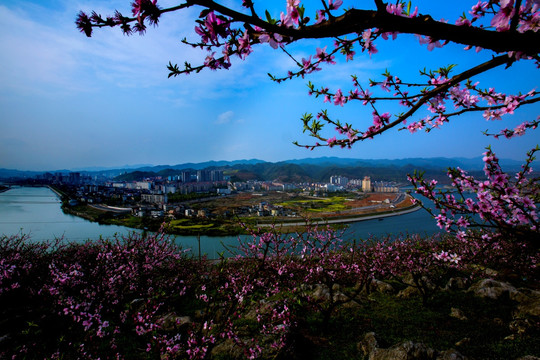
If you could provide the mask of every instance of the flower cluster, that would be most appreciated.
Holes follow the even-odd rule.
[[[536,203],[540,194],[537,178],[529,178],[532,172],[531,165],[539,148],[531,150],[525,163],[513,179],[501,169],[498,159],[489,147],[483,156],[485,179],[478,180],[459,168],[449,170],[448,175],[452,181],[453,191],[445,191],[436,189],[437,181],[425,181],[421,175],[410,176],[409,179],[415,187],[416,192],[432,201],[439,213],[435,216],[438,226],[447,231],[455,234],[460,239],[479,237],[487,242],[493,239],[515,239],[529,244],[533,249],[538,246],[538,236],[540,232],[540,224]],[[484,229],[480,234],[474,230],[476,228]]]

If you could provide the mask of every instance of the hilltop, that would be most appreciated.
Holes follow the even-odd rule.
[[[483,163],[481,157],[471,158],[414,158],[392,159],[363,159],[328,157],[319,157],[270,162],[257,159],[249,159],[230,161],[211,161],[196,163],[181,163],[174,165],[126,165],[112,168],[98,167],[92,167],[68,169],[53,169],[46,171],[21,170],[0,168],[0,179],[21,178],[35,177],[45,173],[62,173],[77,172],[94,176],[113,178],[122,175],[136,173],[133,179],[154,176],[168,176],[176,174],[181,170],[221,169],[228,171],[240,180],[277,180],[294,182],[301,181],[321,181],[336,173],[353,178],[368,175],[376,179],[380,177],[389,180],[398,180],[403,181],[407,173],[411,173],[415,170],[426,171],[427,175],[432,173],[443,178],[448,167],[459,167],[465,170],[476,172],[482,170]],[[509,159],[501,159],[499,164],[507,171],[519,170],[521,162]]]

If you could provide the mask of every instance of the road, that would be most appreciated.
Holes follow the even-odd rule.
[[[326,218],[318,220],[314,220],[309,223],[313,225],[345,223],[357,222],[367,220],[377,219],[381,219],[386,217],[397,216],[407,214],[421,209],[421,206],[417,205],[413,205],[415,206],[403,209],[394,210],[389,213],[384,213],[368,215],[360,215],[356,217],[336,218]],[[290,226],[305,226],[307,221],[303,220],[304,221],[292,222],[284,222],[278,224],[285,227]],[[257,224],[257,226],[262,227],[270,227],[276,225],[269,223],[267,224]]]

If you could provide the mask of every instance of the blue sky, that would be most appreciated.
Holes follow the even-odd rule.
[[[301,115],[327,108],[331,115],[365,130],[371,123],[370,111],[355,103],[339,108],[307,95],[307,81],[335,89],[350,84],[350,74],[355,74],[367,84],[369,78],[376,79],[386,69],[406,80],[418,80],[418,70],[456,63],[458,72],[492,57],[490,52],[464,52],[459,44],[429,52],[412,37],[401,35],[397,41],[377,42],[379,53],[373,56],[358,54],[352,63],[338,58],[338,64],[305,79],[297,79],[281,84],[270,81],[266,73],[282,75],[295,67],[287,56],[265,44],[254,48],[254,53],[244,62],[235,59],[229,71],[204,71],[199,74],[168,79],[166,66],[169,61],[181,64],[186,60],[194,65],[201,63],[207,53],[180,44],[182,37],[196,39],[193,28],[198,9],[163,15],[159,27],[149,30],[145,36],[123,36],[119,29],[100,29],[89,39],[75,29],[74,21],[79,10],[95,10],[105,16],[117,9],[126,14],[130,11],[129,1],[71,1],[65,0],[31,1],[0,2],[0,167],[24,170],[51,170],[97,166],[112,167],[130,164],[166,164],[254,158],[270,161],[323,156],[374,159],[397,159],[409,157],[478,157],[489,143],[502,158],[523,159],[525,152],[538,144],[538,134],[533,133],[511,140],[496,140],[480,134],[487,129],[493,131],[535,119],[540,112],[540,104],[518,111],[501,122],[486,122],[480,114],[464,116],[429,134],[392,131],[372,140],[359,143],[352,149],[317,149],[311,151],[293,146],[292,141],[311,142],[302,132]],[[540,79],[534,65],[524,63],[477,78],[482,87],[494,87],[501,92],[519,90],[526,92],[537,86]],[[453,21],[476,1],[459,1],[465,8],[458,8],[455,2],[416,1],[421,13],[432,12],[434,18]],[[315,53],[316,48],[331,44],[316,39],[290,46],[290,51],[300,59]],[[286,1],[263,1],[277,18]],[[164,8],[176,3],[165,0],[158,3]]]

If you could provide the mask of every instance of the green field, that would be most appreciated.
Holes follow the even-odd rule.
[[[315,199],[297,200],[292,200],[283,202],[276,205],[294,209],[299,210],[310,212],[334,212],[341,211],[347,209],[345,203],[347,200],[347,198],[342,196],[335,196],[328,198]]]
[[[178,230],[190,230],[209,229],[215,226],[214,223],[200,224],[192,224],[192,221],[188,219],[181,219],[177,220],[174,220],[170,221],[169,225],[171,229]]]

